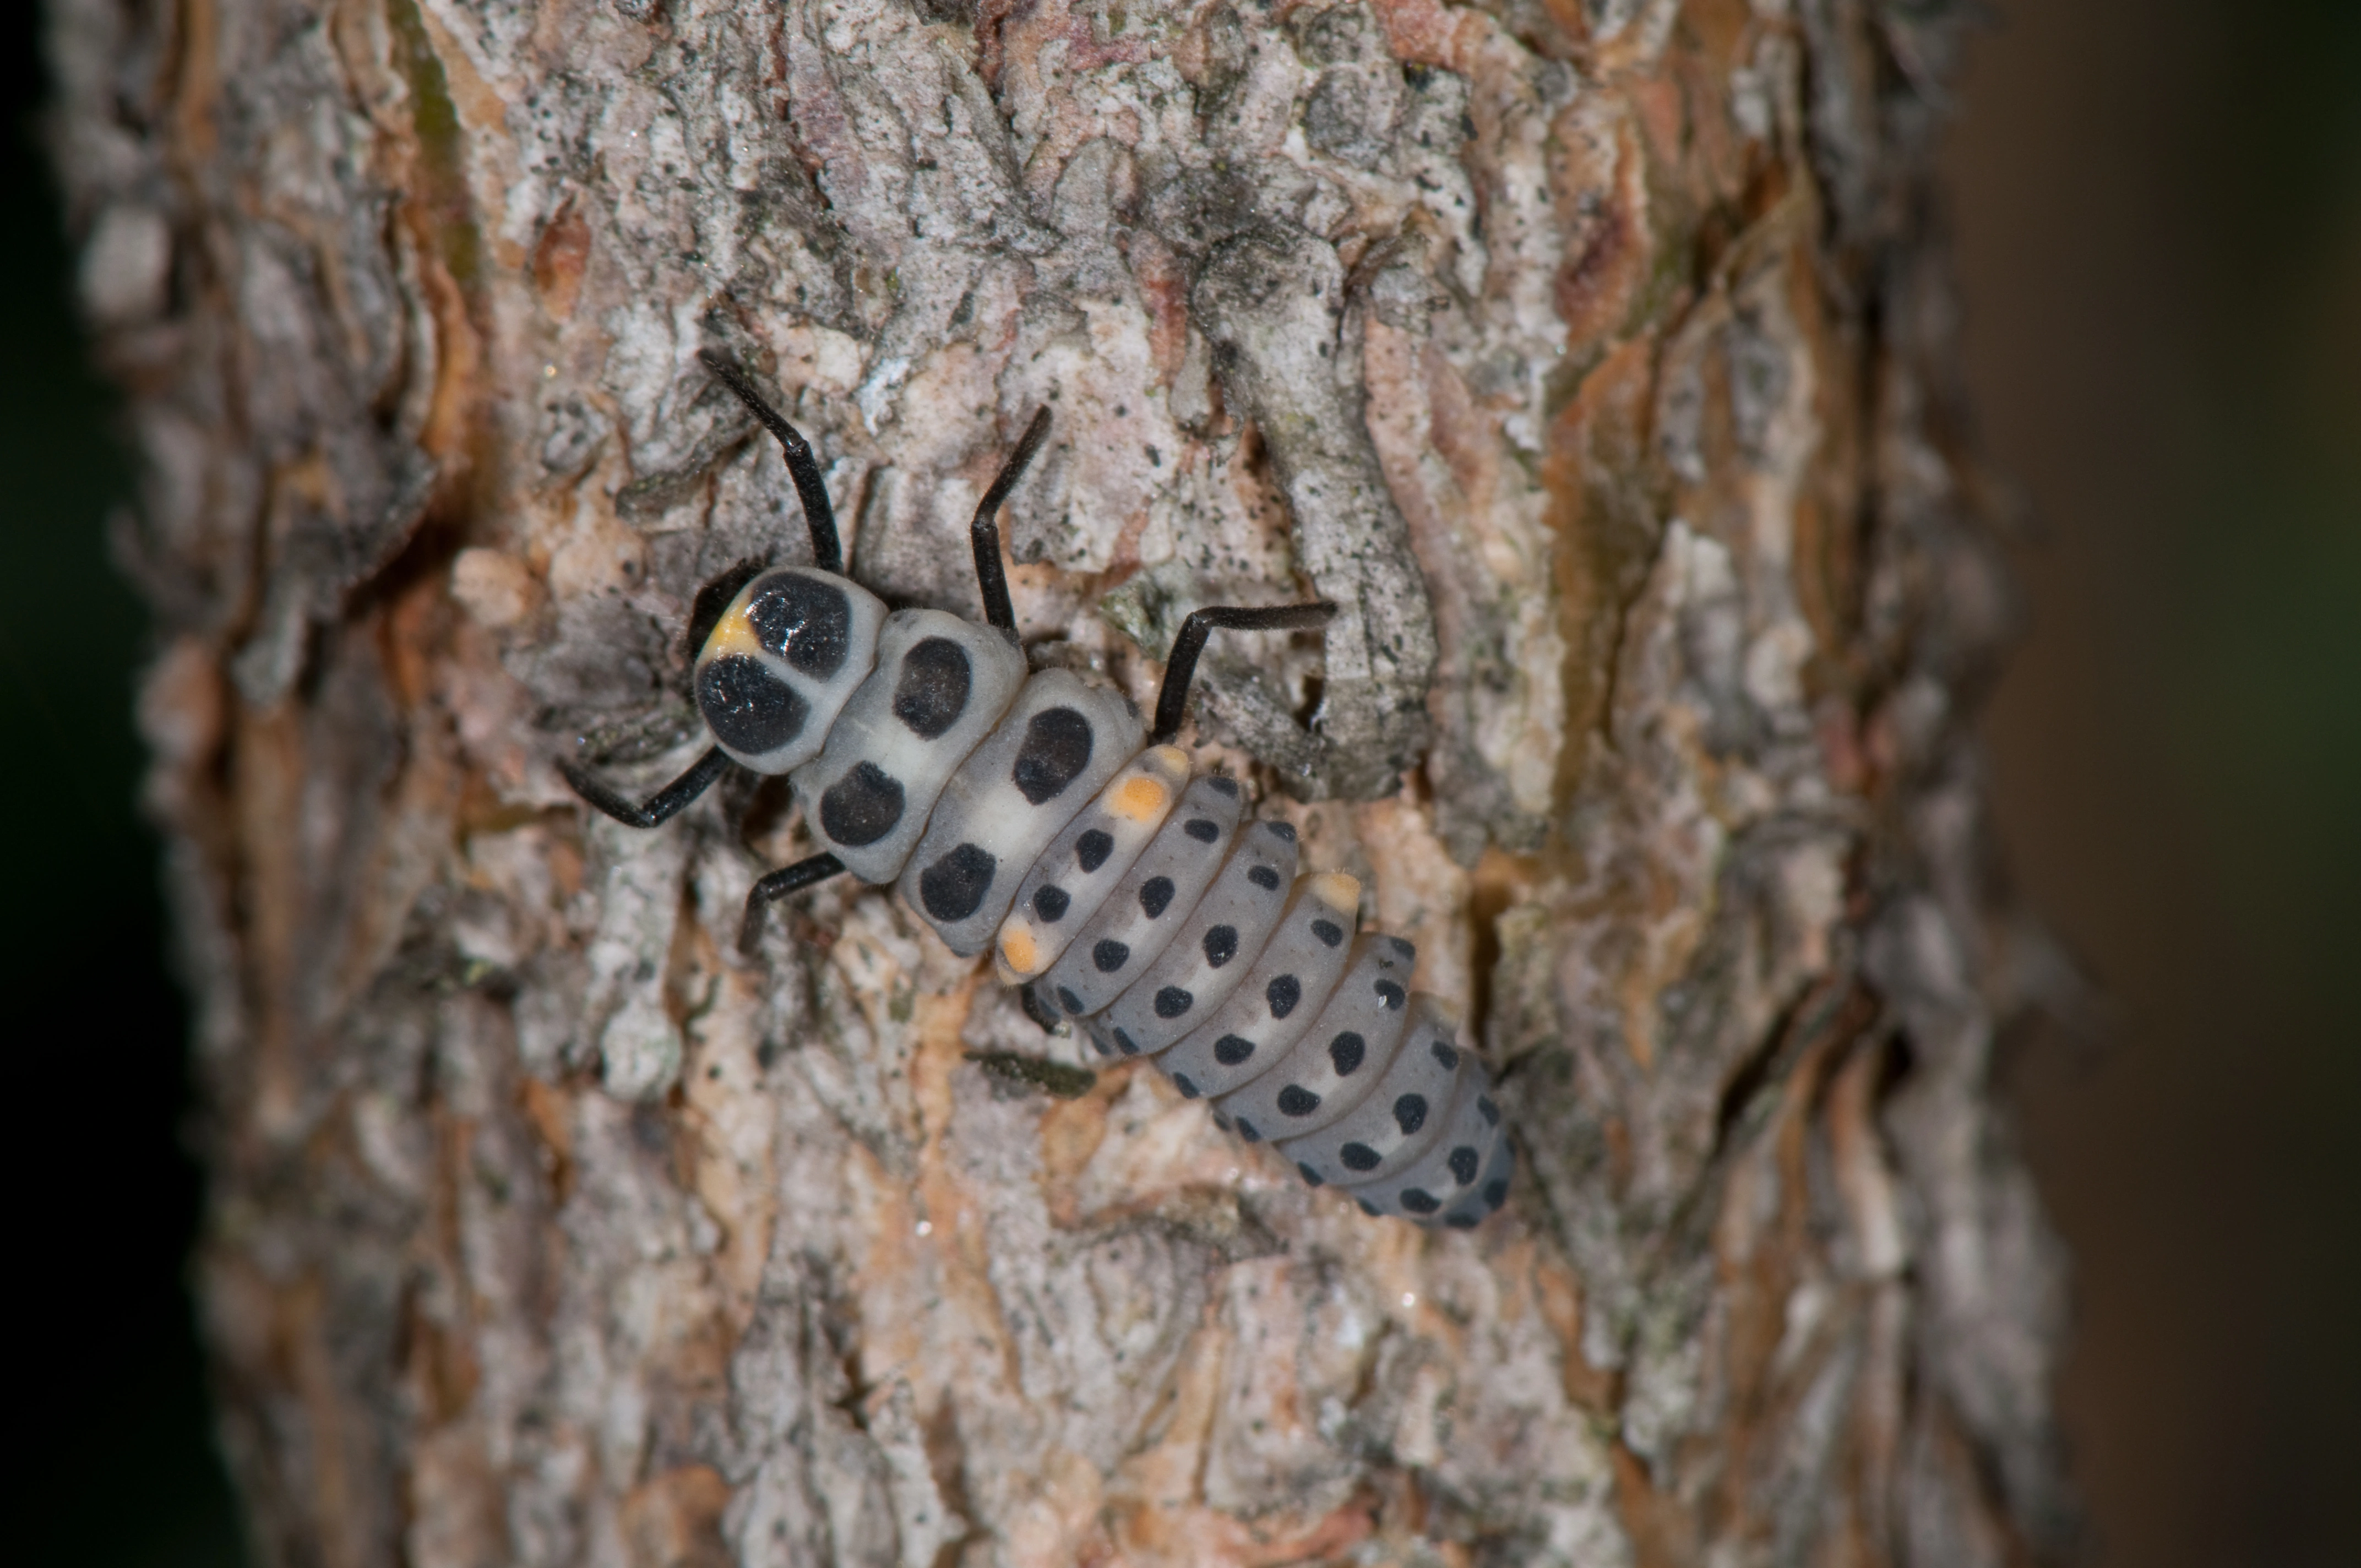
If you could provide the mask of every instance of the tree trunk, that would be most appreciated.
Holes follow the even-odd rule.
[[[143,516],[121,542],[161,627],[143,707],[203,1073],[212,1217],[198,1263],[228,1452],[268,1563],[2007,1563],[2056,1558],[2070,1539],[2047,1393],[2062,1328],[2061,1263],[1992,1091],[1994,1037],[2059,971],[1994,876],[1971,719],[2015,611],[1963,433],[1927,159],[1963,9],[1944,0],[1395,0],[1300,5],[931,0],[56,0],[57,145],[73,195],[84,296],[148,465]],[[738,781],[652,833],[587,814],[552,766],[574,746],[619,781],[650,786],[707,744],[686,696],[684,627],[697,586],[745,556],[809,557],[780,455],[697,362],[710,346],[755,370],[818,447],[859,578],[895,600],[974,612],[961,526],[1032,407],[1054,409],[1053,442],[1008,509],[1018,613],[1036,660],[1095,670],[1145,700],[1181,614],[1201,602],[1325,595],[1345,607],[1323,641],[1233,641],[1207,665],[1197,739],[1301,829],[1309,863],[1355,870],[1499,1074],[1522,1163],[1508,1211],[1465,1234],[1368,1219],[1125,1064],[1061,1099],[993,1051],[1095,1066],[878,889],[824,887],[741,958],[731,938],[750,882],[808,843],[779,784]]]

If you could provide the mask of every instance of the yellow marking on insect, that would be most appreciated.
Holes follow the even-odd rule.
[[[1170,772],[1182,778],[1187,776],[1189,762],[1188,754],[1177,746],[1168,744],[1152,748],[1148,754],[1158,761]]]
[[[715,627],[701,652],[701,658],[717,658],[730,655],[760,656],[763,652],[747,612],[742,608],[724,617]]]
[[[1357,913],[1361,883],[1357,879],[1346,873],[1332,872],[1319,874],[1312,879],[1312,891],[1314,896],[1333,909],[1345,913]]]
[[[1024,924],[1013,921],[1004,931],[1001,938],[1002,958],[1009,969],[1019,975],[1030,975],[1036,969],[1038,958],[1038,948],[1035,937]]]
[[[1170,792],[1164,784],[1153,777],[1137,776],[1123,784],[1114,794],[1108,806],[1113,813],[1129,821],[1145,821],[1161,810],[1169,798]]]

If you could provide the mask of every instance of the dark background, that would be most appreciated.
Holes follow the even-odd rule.
[[[1998,806],[2021,883],[2106,988],[2115,1027],[2098,1042],[2050,1033],[2020,1047],[2009,1069],[2026,1139],[2076,1261],[2077,1333],[2060,1398],[2103,1559],[2120,1565],[2361,1563],[2361,1120],[2355,940],[2361,936],[2361,5],[2323,0],[2016,0],[1975,47],[1949,158],[1968,316],[1967,366],[1991,462],[2023,488],[2036,526],[2018,555],[2035,620],[1989,719]],[[104,520],[129,491],[105,393],[82,364],[53,201],[32,136],[39,89],[32,8],[19,0],[0,27],[0,817],[12,825],[0,886],[0,994],[12,1016],[5,1157],[16,1231],[11,1532],[38,1563],[227,1564],[240,1560],[233,1513],[210,1442],[183,1265],[198,1206],[195,1170],[182,1151],[184,1012],[165,971],[153,845],[133,814],[139,760],[127,718],[143,622],[105,562]]]

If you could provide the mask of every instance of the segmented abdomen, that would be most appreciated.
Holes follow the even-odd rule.
[[[1245,819],[1239,785],[1221,776],[1191,777],[1187,755],[1170,745],[1143,749],[1140,719],[1125,697],[1058,669],[1027,675],[1023,653],[1000,631],[930,609],[886,613],[871,595],[835,575],[796,567],[756,577],[725,612],[697,662],[698,704],[726,751],[762,773],[787,773],[818,843],[864,883],[896,881],[908,905],[963,957],[991,948],[1003,982],[1031,985],[1108,1056],[1150,1056],[1186,1097],[1209,1099],[1217,1123],[1250,1142],[1271,1142],[1311,1185],[1342,1187],[1369,1213],[1470,1228],[1504,1201],[1514,1158],[1485,1071],[1433,999],[1408,991],[1414,949],[1400,938],[1356,934],[1359,883],[1338,872],[1296,875],[1296,836],[1285,822]]]

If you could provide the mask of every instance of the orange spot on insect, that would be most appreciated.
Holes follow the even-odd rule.
[[[740,607],[717,623],[700,652],[700,660],[734,654],[758,657],[763,651],[745,609]]]
[[[1340,912],[1352,913],[1357,912],[1361,883],[1347,873],[1333,872],[1320,874],[1313,878],[1311,891],[1321,902]]]
[[[1030,974],[1036,967],[1038,957],[1038,943],[1029,929],[1020,925],[1011,925],[1001,936],[1002,956],[1008,968],[1021,975]]]
[[[1138,776],[1128,780],[1116,790],[1110,803],[1110,810],[1129,821],[1144,821],[1163,808],[1169,797],[1169,791],[1164,784],[1151,777]]]

